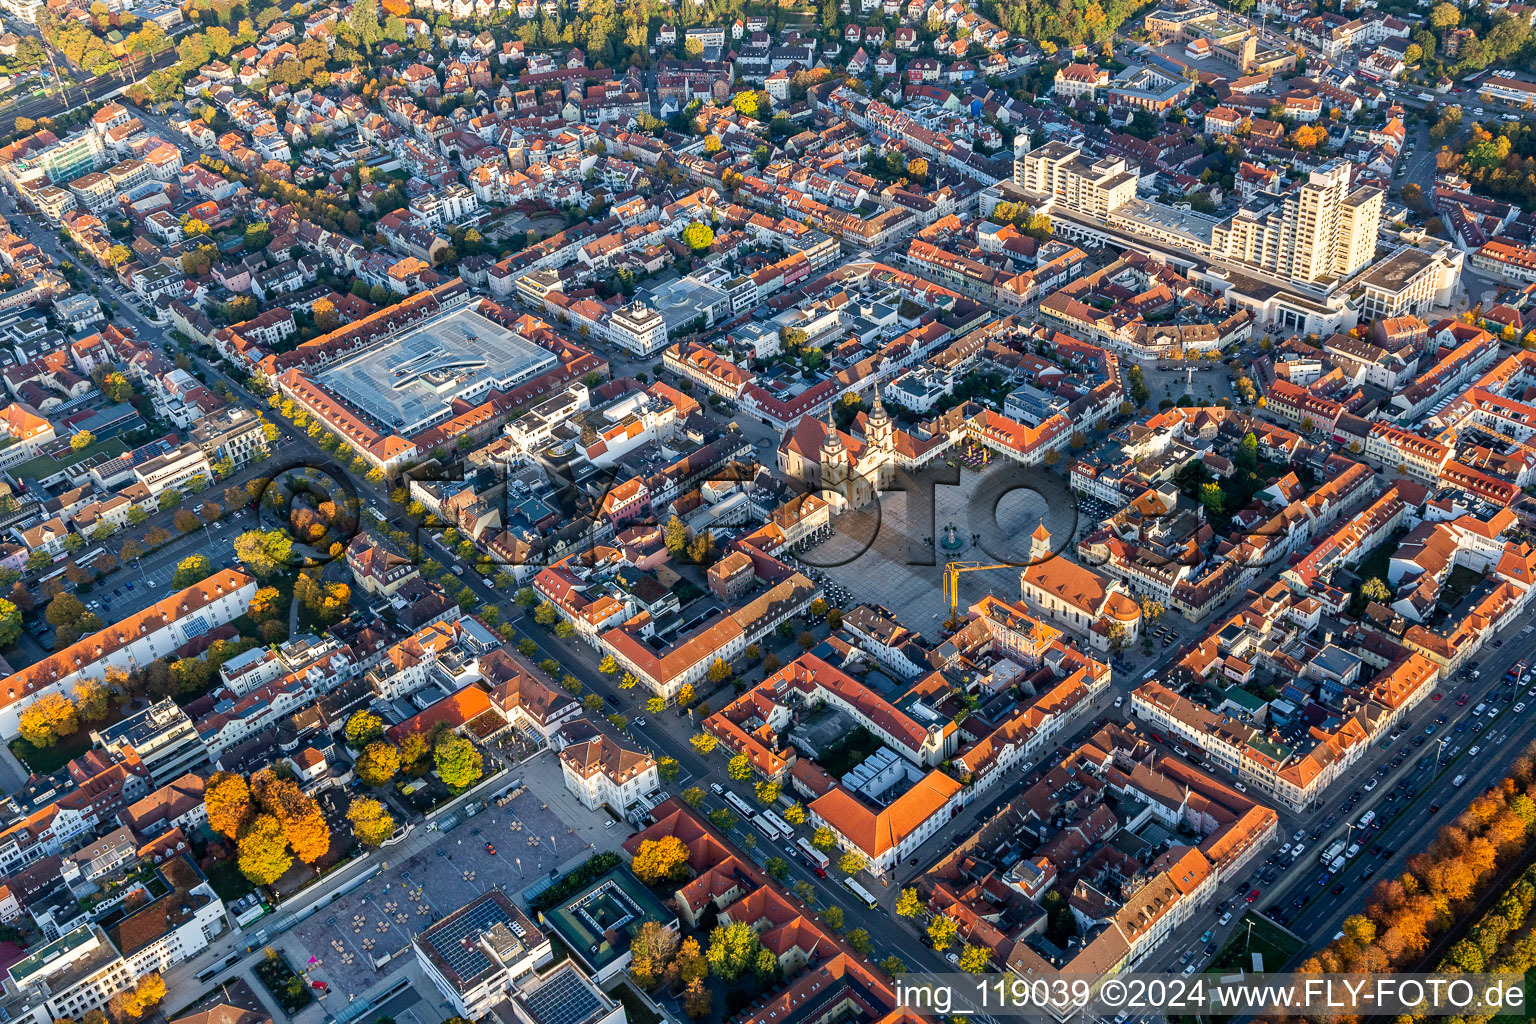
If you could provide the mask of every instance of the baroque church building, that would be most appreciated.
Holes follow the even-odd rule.
[[[810,416],[802,417],[786,435],[778,450],[779,469],[787,476],[815,490],[839,512],[860,508],[875,500],[894,483],[896,464],[894,425],[877,394],[872,409],[864,419],[863,439],[837,429],[829,409],[826,421]]]

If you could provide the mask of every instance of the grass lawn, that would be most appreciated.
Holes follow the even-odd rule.
[[[255,963],[253,970],[257,978],[283,1010],[290,1017],[313,1001],[313,995],[309,987],[292,969],[281,955],[272,952]]]
[[[96,455],[104,455],[110,458],[125,454],[128,450],[126,444],[118,438],[105,438],[77,451],[72,450],[64,457],[59,460],[43,454],[20,465],[12,471],[18,475],[43,478]]]
[[[624,1006],[626,1017],[631,1024],[660,1024],[661,1019],[626,982],[613,990],[610,994]]]
[[[1266,919],[1246,913],[1234,927],[1231,940],[1216,954],[1205,972],[1253,971],[1250,953],[1260,953],[1263,957],[1263,971],[1268,972],[1279,972],[1292,957],[1303,948],[1301,943]],[[1251,939],[1248,924],[1252,920]]]
[[[89,728],[81,728],[71,735],[63,738],[46,748],[38,748],[27,740],[19,737],[11,741],[9,745],[13,754],[34,774],[47,775],[58,771],[69,761],[80,756],[90,749]]]
[[[879,739],[861,725],[856,728],[845,737],[823,751],[817,763],[834,778],[840,778],[874,753],[881,745]]]
[[[55,742],[51,747],[43,748],[36,747],[24,738],[19,737],[11,741],[9,745],[12,752],[31,772],[42,775],[51,774],[63,768],[66,763],[90,750],[90,732],[119,722],[124,716],[122,706],[110,701],[108,711],[102,720],[91,722],[81,722],[76,732]]]

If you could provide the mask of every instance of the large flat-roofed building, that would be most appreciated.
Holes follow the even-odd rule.
[[[1361,315],[1374,319],[1423,314],[1433,306],[1448,306],[1457,295],[1465,254],[1448,244],[1435,251],[1405,246],[1372,267],[1359,279],[1363,290],[1361,301]]]
[[[453,418],[455,401],[473,404],[493,390],[506,391],[556,366],[558,357],[471,309],[462,307],[435,316],[408,331],[315,374],[315,382],[391,433],[408,437]]]
[[[516,1020],[526,1024],[626,1024],[625,1007],[602,990],[572,960],[565,960],[532,980],[524,983],[510,1002]]]
[[[133,749],[156,785],[162,785],[207,761],[207,752],[190,718],[176,703],[167,699],[136,712],[121,721],[91,733],[92,743],[98,747],[111,750]]]
[[[1099,218],[1107,218],[1111,212],[1135,199],[1138,174],[1123,157],[1109,157],[1090,163],[1076,147],[1057,141],[1053,141],[1017,156],[1015,163],[1014,181],[1026,190],[1050,197],[1071,209]]]
[[[1350,163],[1336,160],[1310,172],[1308,180],[1284,196],[1266,194],[1223,221],[1136,198],[1138,175],[1124,157],[1112,156],[1089,162],[1077,147],[1054,140],[1035,149],[1016,154],[1014,181],[1025,192],[1050,199],[1054,206],[1131,235],[1199,258],[1248,267],[1282,280],[1315,286],[1349,278],[1373,260],[1384,197],[1382,189],[1366,186],[1350,189]]]
[[[553,959],[550,941],[499,887],[490,890],[417,935],[412,943],[417,958],[424,971],[462,1017],[475,1021],[515,990],[518,981]]]
[[[600,985],[624,971],[632,961],[631,940],[645,922],[654,921],[673,929],[677,927],[677,915],[660,902],[626,867],[618,867],[603,875],[588,887],[541,913],[540,923],[558,935],[576,959]]]
[[[1478,90],[1479,98],[1491,102],[1501,102],[1523,107],[1536,103],[1536,84],[1517,79],[1488,77]]]
[[[13,1024],[44,1024],[57,1019],[77,1019],[106,1005],[113,995],[132,986],[136,980],[129,967],[100,926],[93,923],[81,926],[36,950],[8,968],[6,991],[0,998],[0,1009]]]

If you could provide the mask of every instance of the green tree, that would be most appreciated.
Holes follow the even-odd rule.
[[[714,233],[710,226],[697,221],[687,225],[682,234],[682,241],[697,253],[708,249],[714,242]]]
[[[188,587],[205,579],[213,573],[214,569],[212,562],[207,556],[200,554],[195,554],[183,559],[178,563],[172,577],[171,586],[175,588],[183,588]]]
[[[434,749],[434,760],[439,777],[451,790],[462,791],[475,783],[481,776],[483,768],[483,757],[470,741],[454,734],[449,733],[439,739]]]
[[[755,963],[758,951],[762,948],[758,935],[749,922],[741,921],[718,926],[711,932],[705,957],[713,974],[729,984],[733,983]]]
[[[235,538],[234,549],[243,564],[258,577],[267,578],[289,567],[292,556],[293,540],[287,533],[279,529],[265,531],[259,530],[246,531]]]

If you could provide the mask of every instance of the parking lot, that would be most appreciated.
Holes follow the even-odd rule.
[[[350,993],[361,992],[393,968],[380,962],[408,947],[415,934],[496,885],[520,902],[522,892],[585,849],[569,825],[529,790],[503,807],[492,807],[435,836],[435,841],[397,863],[387,850],[382,855],[388,866],[375,877],[293,928],[285,938],[304,965],[312,955],[311,976]]]
[[[252,513],[242,509],[170,543],[165,547],[142,559],[128,563],[115,572],[105,584],[98,585],[84,597],[88,606],[108,622],[115,621],[142,610],[167,595],[172,589],[171,582],[178,561],[195,554],[206,554],[217,569],[234,564],[234,538],[249,526]]]

